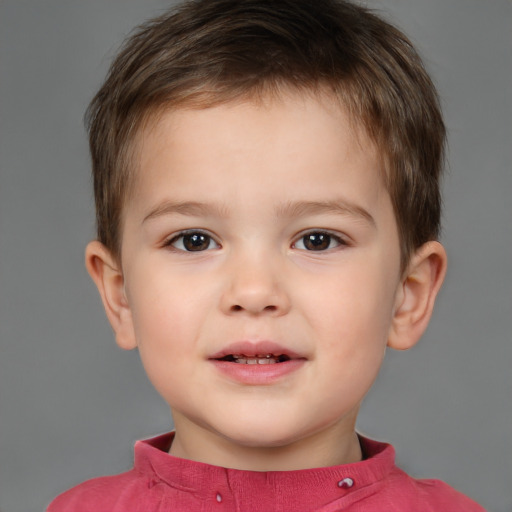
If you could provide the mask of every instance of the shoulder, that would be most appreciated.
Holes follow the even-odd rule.
[[[71,489],[56,497],[47,508],[47,512],[108,512],[117,511],[144,512],[159,509],[159,505],[164,498],[164,486],[160,485],[160,479],[155,471],[155,467],[163,467],[169,465],[167,450],[172,440],[173,433],[167,433],[148,440],[136,442],[134,452],[134,465],[131,470],[117,475],[100,477],[89,480]],[[167,493],[172,499],[176,498],[177,491],[173,493]]]
[[[400,512],[404,511],[427,512],[485,512],[484,508],[471,499],[440,480],[428,479],[415,479],[396,466],[394,449],[391,445],[373,440],[360,436],[361,444],[367,457],[368,466],[376,476],[372,484],[361,490],[360,499],[364,498],[366,508],[360,510],[371,510]],[[360,497],[354,495],[355,501]]]
[[[131,508],[128,510],[133,510],[133,498],[137,496],[137,502],[144,494],[144,490],[147,490],[150,485],[148,478],[139,474],[134,470],[132,470],[118,475],[95,478],[70,489],[58,496],[52,501],[47,509],[47,512],[110,512],[115,509],[123,510],[123,504],[131,503]]]
[[[391,484],[386,490],[391,491],[393,501],[398,501],[402,504],[405,510],[415,510],[425,512],[449,511],[452,512],[485,512],[485,509],[471,499],[440,480],[428,479],[414,479],[396,467],[390,476]]]

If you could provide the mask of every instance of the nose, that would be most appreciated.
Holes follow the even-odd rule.
[[[227,277],[226,284],[221,300],[221,308],[225,314],[246,314],[254,316],[262,315],[279,316],[286,314],[290,308],[290,299],[286,290],[284,273],[272,259],[264,256],[246,255],[231,263],[226,270]]]

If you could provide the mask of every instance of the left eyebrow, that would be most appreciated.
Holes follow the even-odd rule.
[[[227,214],[226,209],[218,205],[214,204],[189,201],[185,202],[163,201],[150,211],[144,218],[142,222],[143,223],[151,219],[157,218],[166,215],[178,214],[180,215],[200,217],[203,216],[208,216],[225,217]]]
[[[343,199],[328,201],[302,201],[286,203],[278,208],[276,212],[278,216],[299,217],[307,215],[324,214],[332,214],[350,216],[361,219],[375,227],[376,223],[374,218],[366,209],[361,206]]]

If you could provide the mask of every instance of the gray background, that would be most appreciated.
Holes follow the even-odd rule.
[[[41,512],[54,495],[87,478],[126,470],[131,464],[133,440],[170,429],[170,413],[146,379],[136,353],[117,350],[97,294],[83,267],[83,248],[94,232],[88,156],[82,116],[121,40],[135,24],[162,11],[169,3],[159,0],[0,0],[0,152],[1,156],[0,217],[0,408],[0,511],[5,512]],[[440,89],[450,136],[449,171],[445,183],[444,241],[450,258],[449,273],[428,332],[418,346],[408,353],[390,353],[377,383],[362,408],[359,427],[364,433],[395,443],[399,463],[414,476],[441,478],[496,512],[512,511],[512,406],[511,402],[512,324],[512,150],[512,2],[503,0],[377,0],[369,2],[404,29],[418,46]]]

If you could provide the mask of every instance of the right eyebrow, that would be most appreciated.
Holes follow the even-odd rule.
[[[325,201],[302,201],[286,203],[278,209],[278,215],[293,217],[299,217],[307,215],[324,214],[328,214],[347,215],[365,221],[373,227],[377,227],[374,217],[370,214],[368,210],[357,204],[346,200],[342,198]]]
[[[180,215],[200,217],[209,216],[226,217],[227,213],[226,209],[215,204],[190,201],[184,202],[178,202],[166,200],[158,204],[145,215],[142,223],[165,215],[179,214]]]

